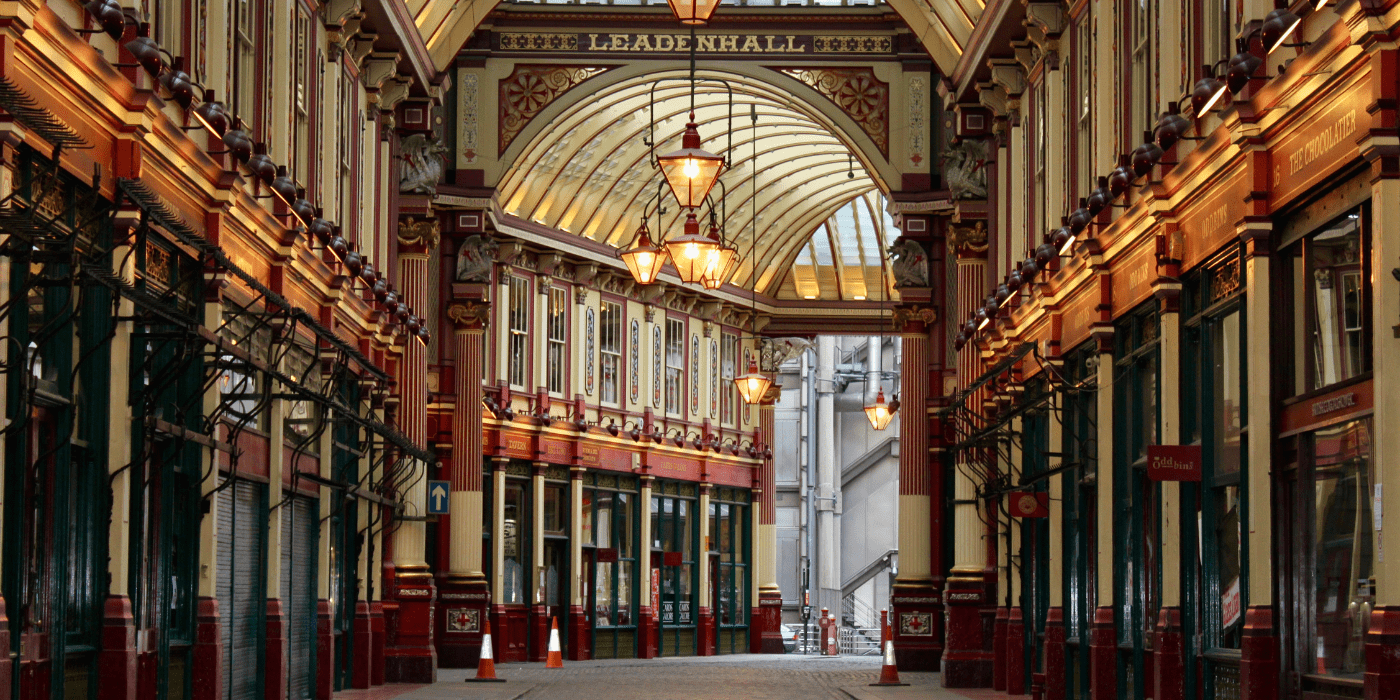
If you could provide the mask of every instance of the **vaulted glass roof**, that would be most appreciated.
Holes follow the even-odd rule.
[[[877,299],[886,232],[892,230],[877,183],[820,112],[765,83],[739,74],[700,71],[693,110],[706,149],[728,157],[731,166],[711,195],[726,237],[738,249],[742,260],[728,281],[739,288],[794,299]],[[673,236],[681,233],[683,214],[652,164],[646,140],[654,138],[656,155],[677,149],[691,110],[690,89],[684,69],[653,73],[609,85],[581,100],[531,137],[498,185],[498,200],[507,215],[620,248],[629,246],[644,215],[653,235]],[[715,79],[723,79],[733,87],[732,123],[729,92]]]

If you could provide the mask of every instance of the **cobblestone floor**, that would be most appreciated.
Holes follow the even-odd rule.
[[[671,659],[565,662],[565,669],[545,669],[542,664],[497,664],[497,676],[508,680],[504,683],[465,683],[475,671],[439,670],[437,683],[426,686],[397,686],[404,690],[394,700],[693,700],[898,700],[964,700],[971,696],[938,688],[937,673],[903,673],[900,678],[910,686],[890,688],[868,686],[879,677],[879,657],[847,657],[833,658],[794,656],[742,655]],[[338,693],[337,700],[363,700]],[[373,700],[389,700],[380,694]]]

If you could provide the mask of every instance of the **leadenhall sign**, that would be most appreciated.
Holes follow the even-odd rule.
[[[628,33],[593,33],[579,34],[527,32],[501,32],[494,35],[494,49],[501,51],[660,54],[680,53],[689,54],[693,39],[690,34]],[[823,35],[708,34],[698,34],[693,37],[695,51],[699,54],[893,54],[894,48],[891,36],[869,35],[839,36]]]

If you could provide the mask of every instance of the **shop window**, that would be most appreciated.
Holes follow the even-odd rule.
[[[531,561],[528,550],[530,541],[529,524],[529,507],[526,498],[525,482],[521,480],[507,479],[504,496],[503,540],[504,560],[502,575],[504,603],[510,605],[527,604],[526,593],[528,586],[526,565]]]
[[[722,334],[721,343],[721,422],[725,424],[733,424],[735,420],[735,409],[738,398],[737,388],[734,383],[736,371],[738,348],[738,337],[731,334]]]
[[[1064,557],[1065,623],[1068,643],[1066,657],[1068,692],[1068,697],[1080,697],[1087,688],[1086,680],[1089,676],[1089,626],[1095,605],[1094,586],[1096,567],[1096,490],[1092,476],[1096,474],[1097,446],[1097,368],[1100,357],[1092,341],[1064,355],[1064,378],[1061,420],[1062,452],[1067,463],[1076,465],[1058,478],[1062,479]]]
[[[550,484],[546,486],[544,497],[543,528],[546,535],[566,536],[567,530],[568,517],[567,508],[567,486]]]
[[[585,552],[584,557],[589,613],[594,630],[594,658],[626,658],[634,655],[636,642],[634,608],[637,589],[635,582],[638,554],[635,541],[637,526],[634,513],[638,504],[635,478],[610,474],[590,475],[591,488],[584,489],[582,508]]]
[[[310,16],[298,2],[293,11],[294,24],[291,51],[293,82],[292,128],[291,156],[287,167],[292,178],[299,178],[304,187],[310,182],[309,176],[312,169],[310,116],[311,104],[311,67],[315,63],[312,55],[313,39]]]
[[[685,325],[683,321],[674,319],[666,319],[665,392],[666,410],[667,414],[680,414],[683,409],[683,381],[685,361]]]
[[[1182,301],[1186,317],[1183,372],[1183,441],[1203,446],[1204,470],[1201,486],[1183,486],[1183,499],[1197,511],[1196,522],[1184,525],[1199,528],[1200,551],[1194,556],[1199,579],[1203,643],[1206,649],[1240,649],[1247,585],[1242,568],[1244,555],[1241,525],[1244,519],[1242,492],[1245,469],[1246,379],[1245,331],[1240,247],[1233,245],[1185,280]],[[1189,371],[1193,366],[1205,371]]]
[[[1307,671],[1360,680],[1366,669],[1365,636],[1369,626],[1376,585],[1374,565],[1378,531],[1372,506],[1372,423],[1370,417],[1328,427],[1307,435],[1302,442],[1312,475],[1307,484],[1313,493],[1304,502],[1310,505],[1312,579],[1313,643],[1304,648],[1305,653],[1315,648],[1315,667],[1309,663]]]
[[[1352,210],[1284,250],[1284,262],[1292,300],[1294,349],[1293,394],[1310,393],[1354,378],[1371,370],[1371,330],[1369,318],[1370,303],[1368,206]]]
[[[230,60],[229,64],[231,85],[229,104],[233,116],[242,122],[244,127],[256,130],[258,109],[256,71],[258,19],[263,11],[260,0],[234,0],[232,4],[233,17],[230,23]]]
[[[1073,28],[1075,50],[1073,55],[1075,88],[1074,94],[1078,96],[1077,103],[1070,106],[1075,117],[1075,165],[1073,179],[1088,185],[1095,173],[1092,107],[1094,91],[1093,79],[1094,63],[1094,38],[1092,18],[1092,3],[1085,3]]]
[[[220,418],[240,429],[247,428],[264,431],[268,429],[267,403],[270,399],[267,375],[232,354],[224,354],[219,358],[223,369],[218,384],[222,397]],[[269,360],[272,332],[270,327],[256,314],[229,300],[225,300],[223,312],[224,321],[218,331],[220,337],[249,355],[254,362],[264,363]],[[150,385],[153,369],[149,361],[143,361],[133,376],[133,383],[140,383],[133,388],[133,401],[139,395],[143,387]],[[155,357],[156,343],[142,340],[145,352],[133,353],[133,362]]]
[[[311,401],[299,398],[292,398],[287,401],[284,419],[284,437],[300,454],[319,455],[322,414],[321,407]],[[322,393],[322,377],[311,348],[293,342],[288,349],[283,360],[285,373],[299,386],[318,395]]]
[[[337,150],[338,162],[337,192],[338,222],[343,228],[342,235],[352,242],[358,241],[359,199],[356,195],[359,149],[362,137],[359,125],[360,82],[350,68],[341,67],[338,94],[339,130]]]
[[[549,289],[548,304],[547,343],[547,381],[548,391],[552,394],[561,395],[565,393],[566,369],[568,358],[566,351],[567,346],[568,326],[567,320],[568,293],[566,289],[556,286]]]
[[[1128,143],[1137,144],[1141,134],[1150,129],[1156,118],[1157,103],[1156,38],[1158,34],[1159,13],[1156,0],[1134,0],[1126,4],[1129,23],[1130,79],[1128,100],[1125,106],[1128,110],[1126,123]]]
[[[1145,688],[1134,680],[1146,677],[1160,600],[1160,520],[1159,516],[1160,488],[1146,477],[1146,446],[1158,443],[1159,366],[1159,318],[1154,300],[1126,316],[1116,327],[1114,447],[1115,559],[1119,568],[1115,575],[1117,593],[1114,597],[1124,673],[1120,677],[1120,697],[1143,698]]]
[[[620,376],[622,365],[623,310],[621,304],[605,301],[601,303],[600,324],[600,336],[601,401],[616,405],[620,400]]]
[[[661,655],[690,655],[696,652],[694,631],[696,607],[694,599],[695,583],[698,573],[696,566],[694,501],[669,495],[652,496],[650,507],[653,567],[660,569],[659,609],[657,613],[662,630]],[[677,484],[666,482],[658,485],[663,493],[675,493]]]
[[[510,386],[515,389],[528,390],[529,376],[529,360],[530,344],[529,340],[530,324],[530,284],[527,279],[513,275],[508,277],[509,284],[508,315],[508,360],[507,375]]]

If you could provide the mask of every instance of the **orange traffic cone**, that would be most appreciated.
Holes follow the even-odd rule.
[[[549,641],[546,668],[563,668],[561,649],[557,624],[557,618],[552,618],[552,623]]]
[[[489,620],[484,622],[482,645],[476,677],[465,679],[469,682],[505,682],[506,679],[498,678],[495,675],[491,634]]]
[[[881,610],[881,624],[883,655],[883,663],[879,680],[870,686],[905,686],[909,684],[900,682],[895,661],[893,644],[887,619],[887,611]]]

